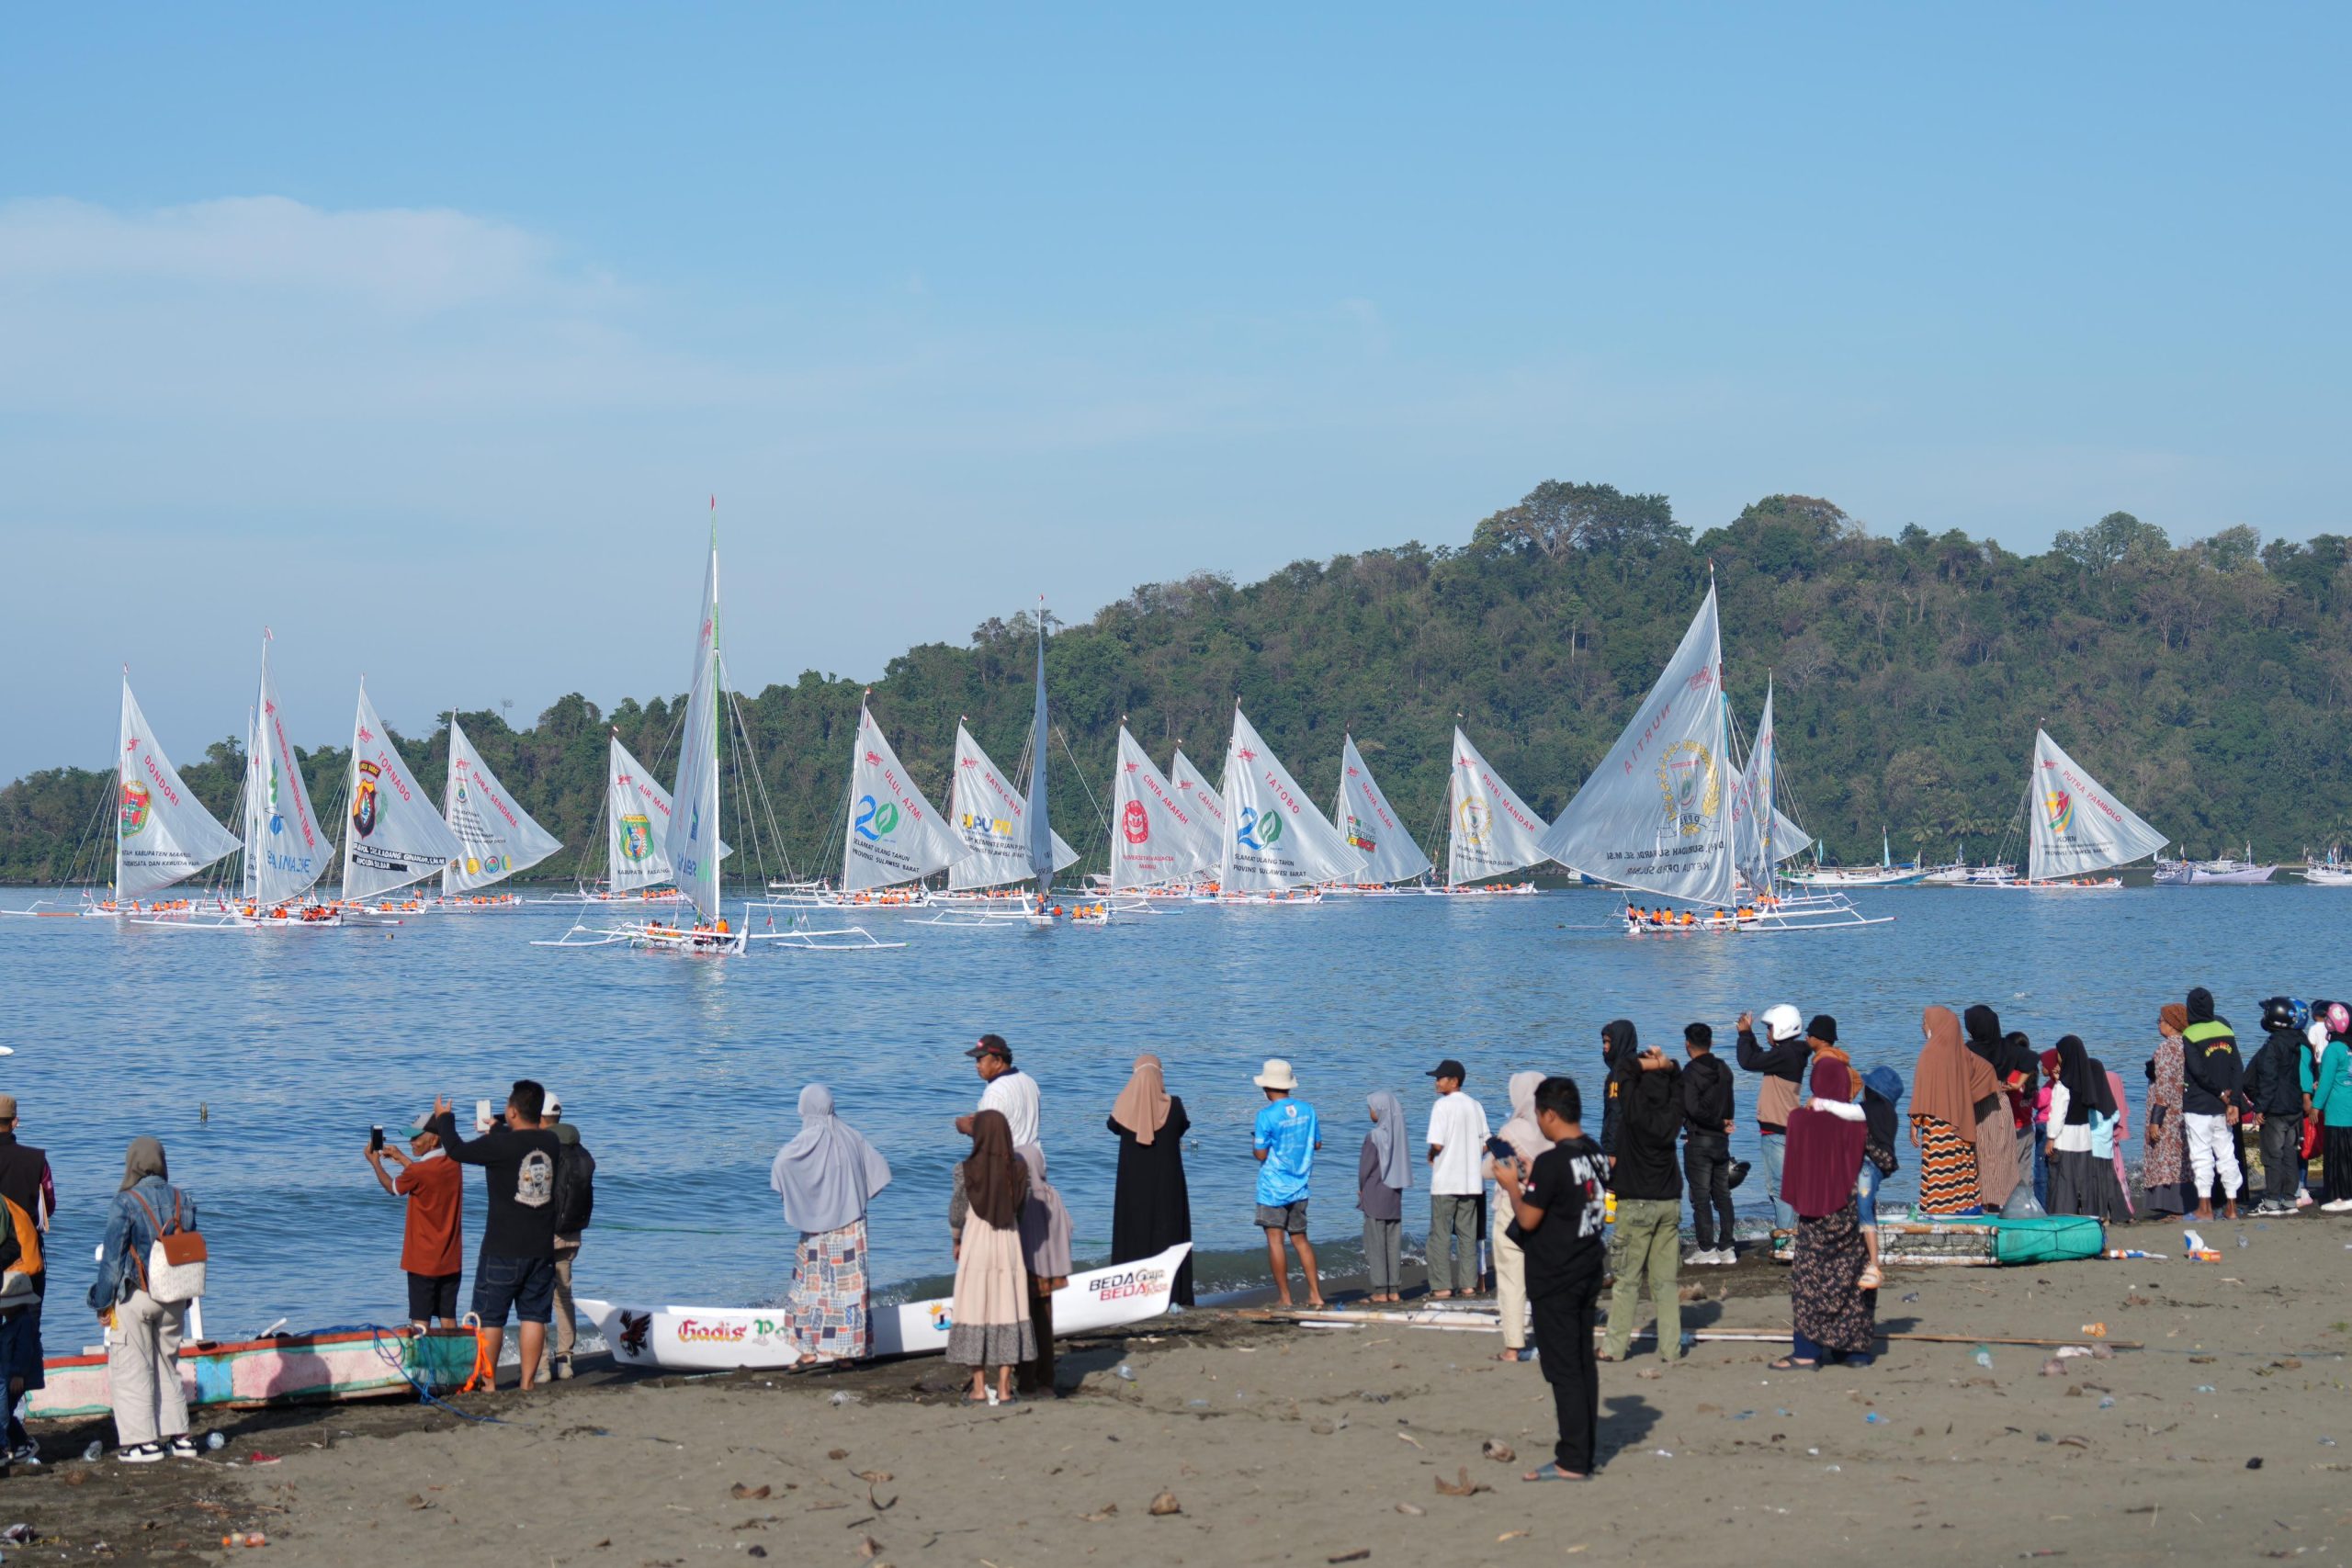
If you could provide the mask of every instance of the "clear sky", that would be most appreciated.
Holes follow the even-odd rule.
[[[707,496],[719,497],[734,679],[752,689],[808,668],[869,677],[892,652],[1049,598],[1074,617],[1144,581],[1419,538],[1447,543],[1548,476],[1664,491],[1702,529],[1775,490],[1828,495],[1877,529],[1959,526],[2024,549],[2121,506],[2186,539],[2245,522],[2270,536],[2346,530],[2346,10],[2323,6],[1131,7],[17,7],[0,60],[0,650],[7,676],[0,773],[110,755],[117,665],[127,660],[166,746],[186,755],[242,727],[264,623],[300,737],[343,739],[360,673],[395,728],[511,698],[519,721],[572,688],[603,702],[684,687]]]

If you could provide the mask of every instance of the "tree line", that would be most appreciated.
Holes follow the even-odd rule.
[[[1052,626],[1046,659],[1055,722],[1053,819],[1064,837],[1102,864],[1116,733],[1122,717],[1163,766],[1176,740],[1215,775],[1236,698],[1299,779],[1329,806],[1347,731],[1432,858],[1440,857],[1452,728],[1457,721],[1536,810],[1554,817],[1612,742],[1679,637],[1713,573],[1720,591],[1729,694],[1750,727],[1772,677],[1782,777],[1796,816],[1838,857],[1875,860],[1882,826],[1903,852],[1987,858],[2017,818],[2036,722],[2151,822],[2199,854],[2251,844],[2272,858],[2337,843],[2352,823],[2352,776],[2343,756],[2352,676],[2352,539],[2267,542],[2242,525],[2176,547],[2160,528],[2117,511],[2027,557],[1957,530],[1872,535],[1828,500],[1773,494],[1694,537],[1664,497],[1553,480],[1476,524],[1462,546],[1408,544],[1292,564],[1248,585],[1214,572],[1140,587],[1083,622]],[[735,699],[765,794],[729,773],[731,843],[763,846],[768,872],[836,873],[848,767],[864,682],[809,672]],[[573,693],[517,729],[498,711],[461,712],[466,732],[518,801],[568,847],[533,874],[564,881],[598,863],[608,729],[665,778],[682,695],[625,700],[609,713]],[[875,717],[943,809],[958,716],[1003,767],[1014,766],[1029,725],[1035,623],[1024,614],[899,654],[870,686]],[[0,878],[23,884],[105,879],[110,867],[111,775],[71,767],[39,771],[0,789]],[[231,737],[183,769],[191,789],[232,826],[243,742]],[[302,757],[322,815],[333,821],[349,764],[346,750],[323,747]],[[422,779],[445,776],[447,716],[429,737],[396,739]]]

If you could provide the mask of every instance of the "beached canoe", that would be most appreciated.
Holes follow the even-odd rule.
[[[415,1337],[390,1330],[360,1329],[280,1336],[238,1343],[206,1342],[182,1348],[179,1371],[189,1405],[250,1408],[270,1405],[332,1403],[413,1393],[412,1379],[438,1394],[453,1392],[465,1382],[474,1364],[478,1341],[470,1329],[437,1330]],[[46,1387],[30,1394],[29,1416],[46,1418],[78,1417],[108,1413],[107,1358],[103,1353],[46,1359]]]
[[[595,1323],[618,1364],[677,1371],[714,1371],[788,1367],[801,1355],[780,1307],[741,1308],[628,1304],[579,1298],[578,1309]],[[1104,1267],[1073,1276],[1053,1300],[1056,1337],[1142,1322],[1167,1312],[1178,1268],[1191,1249],[1182,1244],[1150,1258]],[[938,1353],[944,1351],[953,1320],[951,1301],[943,1299],[874,1309],[871,1352],[876,1358]]]

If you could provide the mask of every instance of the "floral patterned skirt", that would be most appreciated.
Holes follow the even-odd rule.
[[[1824,1350],[1851,1353],[1871,1351],[1873,1347],[1875,1292],[1864,1292],[1859,1283],[1867,1263],[1867,1251],[1860,1225],[1856,1201],[1850,1199],[1835,1214],[1799,1221],[1791,1277],[1792,1317],[1797,1332]]]
[[[787,1321],[794,1339],[803,1351],[825,1361],[863,1359],[869,1352],[865,1221],[863,1217],[836,1231],[802,1235],[797,1249],[795,1274],[787,1305]]]

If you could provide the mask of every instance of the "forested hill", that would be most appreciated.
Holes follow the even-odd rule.
[[[1905,852],[1987,854],[2018,812],[2036,720],[2155,826],[2203,853],[2252,842],[2260,856],[2287,856],[2351,837],[2352,539],[2263,543],[2245,527],[2175,547],[2160,529],[2118,512],[2028,558],[1955,532],[1872,536],[1826,500],[1773,495],[1694,538],[1663,498],[1549,481],[1453,546],[1407,545],[1292,565],[1248,586],[1214,573],[1141,588],[1082,623],[1054,626],[1046,660],[1057,728],[1055,823],[1099,867],[1104,834],[1080,778],[1104,810],[1121,716],[1164,765],[1174,739],[1215,776],[1234,698],[1328,809],[1346,730],[1434,857],[1454,719],[1537,810],[1555,815],[1624,725],[1702,597],[1711,560],[1721,592],[1729,687],[1743,725],[1752,725],[1772,671],[1784,778],[1803,820],[1845,859],[1875,859],[1883,822]],[[1022,616],[897,657],[872,690],[876,716],[918,778],[943,806],[957,716],[1007,769],[1020,757],[1030,711],[1031,626]],[[608,715],[574,694],[517,732],[493,712],[462,714],[469,736],[524,806],[572,847],[539,873],[569,877],[598,813],[608,724],[645,761],[666,755],[680,697],[625,703]],[[838,870],[841,812],[862,683],[808,673],[741,700],[786,843],[802,872]],[[85,840],[110,840],[106,774],[65,768],[31,774],[0,791],[0,877],[64,881]],[[191,786],[227,821],[240,761],[233,739],[187,771]],[[332,748],[304,757],[322,807],[334,809],[347,758]],[[425,780],[444,777],[447,728],[401,745]]]

